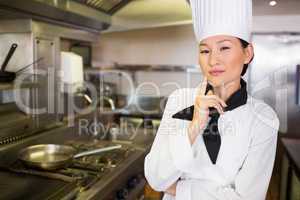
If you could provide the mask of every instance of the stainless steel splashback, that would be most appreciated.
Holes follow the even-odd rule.
[[[60,116],[58,105],[62,103],[63,99],[58,91],[58,83],[60,79],[58,72],[60,69],[60,60],[61,38],[72,40],[76,40],[85,41],[90,43],[98,39],[98,35],[87,31],[58,26],[29,19],[25,20],[0,20],[0,40],[1,44],[0,57],[0,62],[2,62],[11,44],[16,43],[19,45],[7,68],[10,71],[16,71],[25,66],[29,65],[26,71],[28,73],[37,73],[37,69],[45,72],[44,76],[39,76],[33,75],[31,79],[36,81],[38,87],[25,89],[28,104],[35,112],[30,112],[20,113],[20,107],[15,107],[14,111],[6,112],[0,112],[2,123],[5,127],[0,126],[0,143],[2,138],[12,137],[5,141],[12,141],[11,138],[17,139],[16,136],[31,134],[33,128],[42,129],[57,123],[61,119]],[[8,99],[13,96],[13,90],[6,92],[0,91],[1,95]],[[45,108],[44,114],[37,114],[37,108]],[[14,98],[7,102],[16,103]],[[33,64],[32,63],[40,58],[41,60]],[[0,108],[7,105],[0,104]],[[52,79],[53,85],[48,82]],[[4,87],[0,84],[0,89]],[[48,74],[54,75],[52,77]],[[11,88],[13,89],[13,84]]]
[[[263,100],[273,108],[274,108],[277,113],[280,120],[280,132],[298,136],[300,136],[300,126],[299,122],[300,116],[300,107],[296,102],[296,67],[300,62],[300,34],[255,34],[253,38],[255,53],[255,58],[252,64],[249,68],[249,84],[250,92],[253,96]]]

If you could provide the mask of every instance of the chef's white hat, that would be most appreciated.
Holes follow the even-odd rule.
[[[228,35],[237,37],[242,39],[250,43],[251,38],[252,20],[252,0],[190,0],[192,10],[192,14],[194,30],[197,41],[199,43],[204,39],[211,36],[220,35]]]

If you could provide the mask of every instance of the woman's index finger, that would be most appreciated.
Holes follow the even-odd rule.
[[[203,80],[198,87],[198,95],[205,95],[207,84],[207,78],[208,77],[204,76]]]

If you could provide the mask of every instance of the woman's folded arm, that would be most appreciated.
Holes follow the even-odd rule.
[[[277,143],[279,123],[277,116],[276,115],[270,123],[265,123],[265,121],[258,119],[258,123],[252,125],[253,131],[256,131],[255,136],[251,144],[247,155],[242,166],[237,175],[232,185],[224,186],[219,186],[212,182],[210,183],[195,179],[181,180],[178,182],[176,190],[176,200],[200,200],[198,199],[213,200],[265,200],[274,165]]]
[[[178,105],[182,105],[179,99],[185,98],[181,92],[182,88],[174,92],[169,96],[160,125],[153,143],[151,149],[149,153],[145,159],[145,175],[148,182],[152,188],[158,191],[164,191],[175,182],[179,179],[183,172],[188,171],[189,166],[193,161],[193,155],[192,146],[190,143],[187,132],[187,128],[182,124],[184,124],[183,120],[177,121],[178,119],[171,118],[173,114],[178,111]]]

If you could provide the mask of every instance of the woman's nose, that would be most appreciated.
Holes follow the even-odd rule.
[[[210,66],[214,66],[218,64],[219,64],[219,56],[217,52],[213,51],[212,51],[209,57],[209,64]]]

